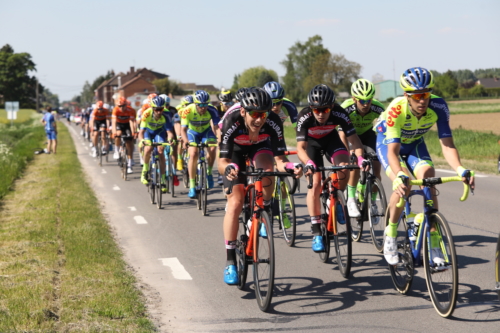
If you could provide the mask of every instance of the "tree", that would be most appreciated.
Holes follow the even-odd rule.
[[[152,82],[156,87],[157,92],[160,94],[184,95],[185,91],[180,87],[179,83],[173,80],[169,80],[168,77],[164,77],[166,78],[153,80]]]
[[[289,52],[286,57],[287,58],[280,63],[285,67],[286,73],[282,78],[284,87],[287,93],[287,97],[297,102],[299,102],[306,98],[308,91],[304,87],[303,81],[311,74],[314,62],[325,63],[326,56],[330,55],[329,49],[324,48],[322,44],[322,36],[316,35],[311,37],[303,44],[300,42],[296,42],[293,46],[289,48]],[[311,85],[310,79],[305,85],[307,86]]]
[[[277,73],[273,70],[269,70],[262,66],[256,66],[258,67],[253,67],[245,70],[238,78],[238,88],[244,87],[248,87],[257,86],[262,87],[266,83],[270,81],[278,81],[278,77]]]
[[[59,102],[59,98],[57,94],[53,94],[48,88],[44,87],[42,87],[41,92],[42,107],[45,108],[46,106],[50,106],[54,108],[58,108],[60,104]]]
[[[27,107],[32,108],[35,106],[36,86],[36,77],[28,75],[30,71],[36,71],[36,66],[29,53],[14,53],[14,50],[8,43],[0,49],[0,94],[4,96],[4,101],[19,101],[21,107]]]
[[[434,94],[438,95],[445,98],[450,98],[457,95],[458,83],[452,71],[448,70],[447,72],[442,75],[438,76],[434,78],[435,83],[435,87],[433,89]]]
[[[237,91],[239,89],[238,82],[241,75],[240,74],[236,74],[234,75],[233,84],[231,88],[232,91]]]

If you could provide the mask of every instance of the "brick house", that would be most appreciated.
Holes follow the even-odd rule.
[[[481,85],[485,88],[500,88],[500,79],[497,77],[493,78],[482,78],[477,80],[476,85]]]

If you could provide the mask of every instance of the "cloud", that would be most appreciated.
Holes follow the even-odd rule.
[[[330,26],[339,24],[341,21],[338,19],[330,19],[320,18],[318,19],[303,20],[295,23],[296,26]]]
[[[443,28],[437,31],[439,32],[437,33],[446,34],[453,32],[453,29],[449,27],[444,27],[446,28]]]
[[[394,29],[385,29],[380,31],[381,34],[391,36],[400,36],[405,34],[406,32],[402,30]]]

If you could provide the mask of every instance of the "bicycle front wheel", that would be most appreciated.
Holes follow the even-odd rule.
[[[274,283],[274,271],[275,267],[274,256],[274,244],[272,231],[268,214],[264,211],[262,211],[259,223],[255,226],[259,231],[263,223],[267,232],[267,237],[265,238],[259,236],[254,238],[254,250],[256,258],[253,263],[253,270],[255,293],[258,305],[261,310],[265,312],[268,310],[272,298]]]
[[[378,252],[382,254],[384,245],[385,215],[387,208],[387,202],[382,183],[377,177],[373,180],[369,180],[367,186],[367,196],[368,202],[367,207],[370,224],[370,231],[372,239],[372,242]]]
[[[202,215],[205,216],[207,215],[207,193],[208,189],[207,180],[207,167],[205,163],[204,162],[201,166],[200,170],[201,174],[200,181],[200,195],[201,205]]]
[[[458,289],[458,265],[455,248],[452,235],[447,221],[441,213],[435,212],[430,215],[430,222],[434,224],[441,237],[438,250],[431,248],[430,232],[428,226],[424,232],[424,268],[426,276],[426,281],[432,303],[439,315],[446,318],[452,315],[456,304]],[[439,249],[442,252],[443,264],[437,264],[434,260]]]
[[[186,158],[187,153],[183,153],[182,155],[183,173],[183,183],[185,187],[185,188],[189,189],[189,178],[188,163],[187,156]]]
[[[294,246],[295,239],[296,235],[296,216],[294,199],[290,192],[291,187],[289,182],[288,177],[282,177],[279,182],[281,186],[277,190],[277,196],[279,208],[279,215],[280,223],[283,233],[286,244],[290,247]]]
[[[323,221],[320,226],[322,239],[325,251],[318,253],[320,258],[321,262],[325,263],[328,261],[330,253],[330,248],[331,238],[330,234],[327,230],[327,225],[329,217],[330,211],[330,207],[328,203],[329,202],[327,198],[328,193],[322,193],[321,196],[322,206],[325,213],[321,216]]]
[[[249,260],[251,261],[251,257],[247,257],[245,251],[248,241],[246,217],[251,214],[248,212],[242,211],[242,213],[240,214],[238,231],[236,243],[236,254],[238,275],[239,277],[238,289],[243,290],[245,289],[246,282],[248,270]]]
[[[122,176],[124,180],[127,180],[127,162],[128,164],[127,157],[127,151],[126,147],[123,147],[122,151],[122,155],[121,159],[122,163]]]
[[[162,177],[161,172],[159,167],[158,165],[155,172],[156,176],[156,200],[157,208],[160,209],[161,209],[162,205],[162,188],[161,179]]]
[[[495,288],[497,291],[499,300],[500,302],[500,267],[499,262],[500,254],[499,256],[500,250],[500,234],[497,242],[495,266],[496,282]]]
[[[151,164],[150,163],[149,178],[149,182],[148,187],[150,194],[150,200],[151,204],[155,204],[155,190],[156,178],[153,165]]]
[[[350,217],[351,231],[351,236],[353,241],[358,242],[361,240],[363,232],[364,222],[364,217],[363,204],[359,202],[359,200],[355,198],[354,199],[355,201],[359,211],[361,212],[361,216],[356,218],[357,217]],[[344,192],[344,198],[348,198],[347,188]]]
[[[173,162],[173,159],[171,154],[169,154],[167,158],[168,158],[168,170],[167,168],[169,175],[168,179],[169,185],[168,185],[172,198],[176,197],[175,196],[174,176],[175,174],[176,176],[175,166]]]
[[[102,156],[103,158],[102,151],[102,144],[101,137],[102,136],[98,135],[98,143],[97,150],[99,161],[99,166],[102,166]]]
[[[342,191],[337,190],[337,209],[341,209],[342,214],[343,212],[343,225],[342,222],[341,217],[338,213],[336,221],[337,229],[337,234],[333,236],[335,252],[336,252],[337,262],[339,269],[343,277],[346,278],[349,276],[351,267],[352,259],[352,240],[350,223],[350,219],[347,210],[345,199]]]

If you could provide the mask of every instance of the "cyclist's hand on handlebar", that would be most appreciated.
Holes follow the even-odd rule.
[[[475,172],[471,170],[463,168],[461,165],[460,167],[458,167],[456,171],[457,171],[458,176],[461,176],[463,182],[469,185],[472,193],[475,188],[475,182],[474,175],[475,177]]]
[[[230,181],[232,181],[238,178],[238,173],[239,169],[238,165],[234,163],[231,163],[227,165],[225,169],[225,174],[226,178]]]
[[[361,170],[368,172],[370,168],[369,165],[368,161],[362,156],[358,156],[357,159],[358,166],[359,166]]]
[[[308,160],[304,168],[304,174],[307,176],[312,175],[316,170],[316,165],[313,160]]]
[[[393,181],[393,186],[392,184],[393,191],[397,193],[401,198],[405,195],[407,187],[406,184],[409,178],[403,171],[399,171],[396,178]]]
[[[301,163],[297,163],[287,162],[285,168],[286,171],[294,174],[295,176],[295,178],[299,178],[302,176],[303,172],[303,167]]]

